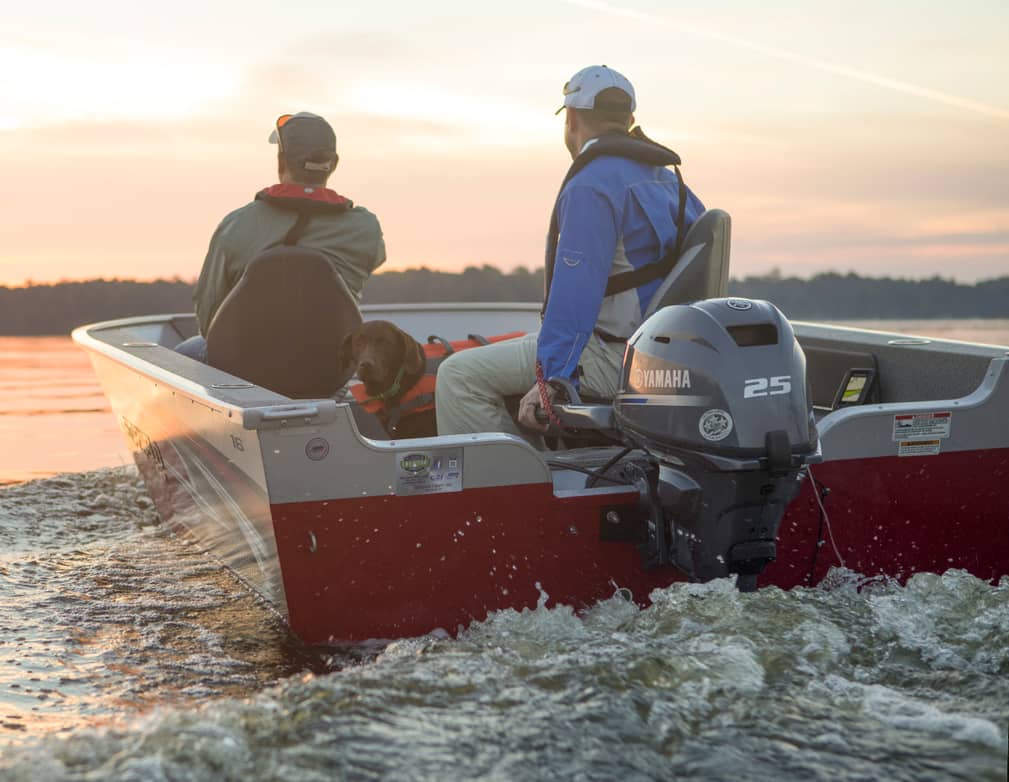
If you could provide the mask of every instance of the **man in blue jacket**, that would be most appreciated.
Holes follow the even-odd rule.
[[[436,398],[438,434],[501,431],[525,436],[505,409],[504,397],[522,394],[517,422],[528,430],[546,430],[534,415],[544,396],[549,403],[556,391],[542,380],[564,377],[591,395],[612,399],[618,389],[623,352],[627,340],[642,321],[648,303],[662,281],[687,229],[705,208],[680,178],[676,153],[647,139],[633,124],[636,100],[633,86],[623,75],[605,66],[590,66],[576,73],[564,88],[565,143],[574,161],[557,198],[548,236],[546,264],[546,295],[540,332],[526,337],[458,353],[439,367]]]

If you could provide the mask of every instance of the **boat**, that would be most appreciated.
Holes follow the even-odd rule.
[[[300,374],[329,371],[329,357],[298,323],[274,357],[246,353],[247,369],[200,364],[173,349],[198,330],[191,313],[136,317],[82,326],[72,336],[90,357],[162,520],[203,547],[271,605],[306,644],[329,644],[415,636],[440,630],[452,633],[496,611],[557,604],[585,607],[618,594],[643,606],[652,591],[679,581],[734,577],[740,588],[815,586],[832,567],[903,580],[916,573],[963,569],[988,582],[1009,575],[1009,348],[787,320],[771,303],[724,296],[728,265],[727,215],[702,241],[686,242],[687,250],[626,349],[622,391],[615,400],[583,400],[569,387],[552,451],[539,451],[520,438],[499,433],[395,439],[375,434],[346,390],[325,394],[284,392],[284,383]],[[451,304],[364,305],[360,318],[392,321],[420,341],[536,330],[538,304]],[[246,341],[293,282],[289,269],[245,288],[243,327],[221,330]],[[309,263],[302,288],[325,299],[347,293],[326,291]],[[305,317],[303,300],[267,324]]]

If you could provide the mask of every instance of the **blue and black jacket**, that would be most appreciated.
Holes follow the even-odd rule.
[[[704,210],[702,203],[681,181],[676,153],[648,139],[637,128],[630,134],[608,134],[588,142],[575,160],[557,197],[548,237],[546,267],[546,293],[537,354],[545,377],[562,377],[577,382],[578,361],[589,340],[625,341],[639,325],[649,302],[678,255],[679,245],[685,232]]]

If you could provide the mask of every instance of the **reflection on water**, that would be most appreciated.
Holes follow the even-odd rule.
[[[69,337],[0,337],[0,484],[47,476],[62,472],[74,472],[131,463],[130,454],[85,353],[74,345]]]

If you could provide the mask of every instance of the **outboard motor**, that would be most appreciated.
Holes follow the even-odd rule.
[[[645,553],[653,564],[673,564],[699,582],[736,573],[740,590],[754,590],[757,576],[776,555],[777,532],[785,508],[798,491],[803,466],[820,460],[819,445],[806,383],[805,358],[787,319],[769,302],[735,298],[720,298],[662,308],[645,322],[629,340],[624,360],[621,389],[613,404],[617,428],[658,460],[658,475],[646,492],[652,508]]]

